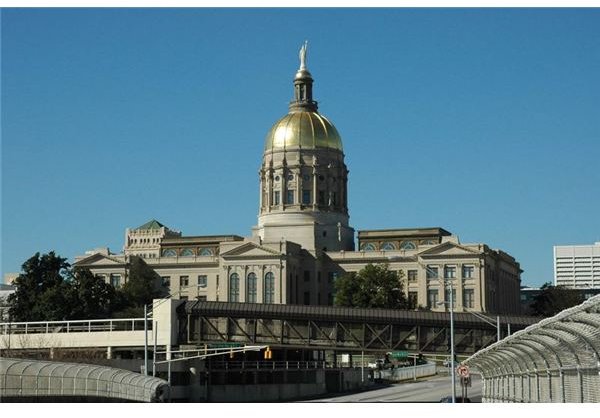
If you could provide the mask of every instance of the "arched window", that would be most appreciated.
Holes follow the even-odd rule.
[[[368,244],[364,244],[362,248],[363,251],[375,251],[376,249],[375,245],[372,243],[366,243]]]
[[[229,284],[229,302],[238,302],[239,300],[239,276],[237,273],[233,273],[230,275]]]
[[[264,283],[264,303],[274,303],[274,296],[275,280],[273,272],[269,272],[265,274]]]
[[[177,255],[176,251],[173,249],[166,249],[162,251],[162,256],[165,257],[176,257]]]
[[[381,250],[386,251],[391,251],[396,250],[396,247],[394,243],[390,242],[386,242],[382,244],[381,249]]]
[[[416,249],[416,245],[412,242],[410,241],[406,241],[401,244],[401,249],[406,250],[412,250]]]
[[[189,257],[194,256],[194,254],[193,250],[189,248],[186,248],[181,251],[181,256],[184,257]]]
[[[257,278],[255,273],[249,273],[247,277],[246,290],[246,302],[252,303],[256,303],[257,295]]]
[[[214,255],[213,250],[209,248],[201,248],[199,254],[201,256],[210,256]]]

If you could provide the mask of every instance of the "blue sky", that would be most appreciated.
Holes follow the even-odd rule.
[[[137,227],[153,217],[187,235],[216,234],[249,235],[258,212],[258,175],[264,139],[272,123],[287,112],[301,42],[309,40],[308,65],[315,79],[314,93],[321,112],[332,120],[342,135],[349,173],[349,203],[352,226],[356,229],[440,226],[458,235],[462,242],[482,242],[508,252],[521,262],[523,284],[539,285],[552,279],[552,245],[600,242],[600,9],[3,9],[2,14],[2,111],[2,273],[19,271],[21,263],[36,252],[56,251],[69,259],[99,245],[121,251],[126,227]]]

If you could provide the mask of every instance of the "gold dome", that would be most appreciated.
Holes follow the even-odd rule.
[[[277,121],[273,126],[266,137],[265,146],[265,150],[297,148],[311,149],[320,148],[328,148],[343,151],[341,138],[337,130],[329,120],[317,112],[309,111],[297,111],[288,114]]]

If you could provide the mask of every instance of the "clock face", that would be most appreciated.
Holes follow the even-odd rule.
[[[277,175],[275,178],[275,181],[279,181],[280,179],[279,175],[278,177]]]
[[[294,177],[291,173],[290,175],[288,175],[287,179],[290,181],[294,179]]]

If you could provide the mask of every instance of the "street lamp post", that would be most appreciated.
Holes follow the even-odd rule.
[[[454,312],[453,308],[454,296],[452,284],[452,280],[448,280],[450,287],[450,301],[439,302],[438,304],[449,304],[450,318],[450,365],[451,363],[450,369],[452,393],[452,403],[456,402],[455,374],[454,353]],[[444,278],[444,285],[446,284],[446,280]]]

